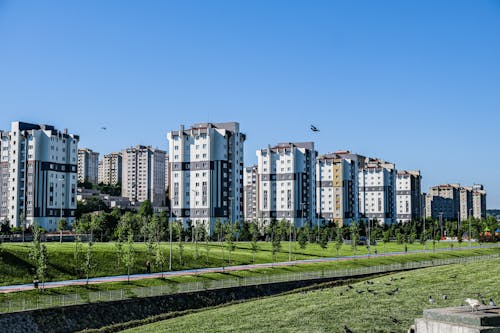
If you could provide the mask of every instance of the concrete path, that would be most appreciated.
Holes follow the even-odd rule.
[[[166,277],[195,275],[207,273],[220,273],[227,272],[248,270],[260,268],[281,267],[302,264],[307,264],[331,262],[357,259],[375,257],[379,257],[396,256],[414,253],[439,252],[452,250],[457,251],[471,249],[468,247],[461,248],[444,248],[436,250],[417,250],[405,252],[393,252],[374,254],[368,254],[338,257],[308,259],[284,262],[243,265],[209,268],[205,268],[186,270],[167,272],[160,272],[148,274],[134,274],[130,275],[130,280],[135,280],[159,278]],[[86,279],[80,279],[76,280],[71,280],[48,282],[45,283],[45,288],[54,288],[67,286],[82,285],[86,285]],[[114,282],[127,281],[129,277],[126,275],[99,277],[89,279],[89,284],[94,284]],[[21,285],[0,286],[0,293],[7,293],[30,290],[34,289],[33,284],[19,284]],[[486,248],[497,247],[500,245],[489,245],[485,246],[476,246],[472,248]]]

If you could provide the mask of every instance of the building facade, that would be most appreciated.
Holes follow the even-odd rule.
[[[252,221],[257,219],[257,173],[257,165],[253,165],[244,169],[244,185],[243,206],[244,210],[243,214],[245,221]]]
[[[110,154],[104,155],[102,160],[99,161],[98,172],[98,182],[109,185],[116,185],[122,183],[122,157],[121,152],[115,152]]]
[[[241,221],[243,216],[243,201],[244,143],[246,139],[246,135],[240,132],[239,122],[228,122],[224,123],[204,123],[196,124],[186,130],[183,125],[176,131],[168,132],[169,150],[169,198],[172,216],[185,224],[190,221],[194,224],[203,225],[212,233],[215,222],[219,220],[223,223]]]
[[[0,196],[1,200],[0,207],[2,206],[0,219],[8,220],[12,227],[25,227],[36,224],[50,231],[57,230],[57,223],[60,218],[65,218],[70,226],[73,223],[77,204],[76,196],[77,182],[77,154],[79,135],[68,134],[67,130],[60,131],[49,125],[40,125],[21,122],[13,122],[11,126],[11,132],[1,132],[1,157],[0,172],[2,183]]]
[[[431,187],[426,197],[426,217],[437,219],[441,217],[445,220],[457,220],[462,209],[460,204],[461,190],[460,184],[444,184]]]
[[[419,221],[423,218],[422,209],[421,184],[421,175],[420,171],[409,171],[401,170],[397,172],[396,189],[397,222],[404,223],[414,221]]]
[[[98,173],[99,153],[95,152],[90,149],[86,148],[78,149],[78,182],[82,183],[85,182],[89,182],[93,184],[98,184]]]
[[[486,218],[486,192],[483,186],[484,185],[476,184],[472,186],[472,214],[475,219],[482,219]]]
[[[366,158],[364,165],[359,172],[359,206],[360,218],[369,221],[376,221],[380,224],[389,224],[396,223],[397,219],[396,196],[396,179],[397,171],[394,164],[375,158]]]
[[[358,221],[359,217],[359,210],[358,203],[359,191],[358,180],[359,168],[364,166],[365,157],[346,151],[338,151],[334,153],[319,156],[316,163],[316,212],[320,223],[334,222],[340,226],[345,224],[348,225],[354,221]]]
[[[258,165],[257,195],[258,217],[263,223],[268,223],[274,219],[280,220],[284,219],[296,226],[303,226],[306,221],[316,224],[316,193],[315,189],[316,175],[316,161],[317,153],[314,148],[314,142],[303,142],[299,143],[283,143],[257,151]]]
[[[156,149],[150,146],[137,145],[136,147],[132,147],[122,150],[122,197],[127,197],[134,203],[149,200],[153,206],[165,206],[166,202],[165,187],[165,160],[166,152],[162,150]]]

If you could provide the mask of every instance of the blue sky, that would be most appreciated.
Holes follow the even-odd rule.
[[[106,154],[138,143],[167,148],[166,133],[182,124],[189,125],[199,122],[239,121],[247,137],[245,157],[247,164],[256,162],[255,150],[277,142],[314,140],[320,153],[343,149],[392,161],[401,169],[421,169],[424,188],[439,183],[458,182],[463,184],[482,183],[488,188],[488,208],[500,208],[499,136],[500,112],[500,0],[459,1],[268,1],[16,1],[0,0],[0,128],[8,129],[13,120],[52,124],[81,135],[80,145]],[[309,124],[317,124],[321,133],[309,132]]]

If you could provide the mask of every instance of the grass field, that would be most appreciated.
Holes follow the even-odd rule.
[[[124,331],[128,333],[173,332],[342,332],[345,325],[354,332],[406,332],[415,319],[422,316],[422,311],[427,308],[457,306],[463,305],[465,297],[477,298],[477,293],[481,292],[487,303],[490,297],[500,301],[500,291],[498,280],[500,273],[500,258],[485,262],[430,268],[393,274],[368,280],[374,283],[368,285],[366,281],[352,284],[352,289],[346,286],[341,286],[283,296],[272,297],[200,312],[147,325]],[[434,304],[428,303],[429,295],[436,299]],[[442,295],[447,295],[448,299],[443,301]]]
[[[231,261],[229,261],[229,254],[226,247],[224,262],[221,258],[221,245],[213,242],[208,245],[208,262],[206,252],[206,245],[201,243],[198,246],[198,257],[196,257],[195,245],[191,243],[184,244],[183,265],[180,265],[179,253],[177,243],[173,247],[173,269],[176,270],[205,267],[217,267],[225,265],[253,264],[253,256],[249,242],[236,242],[236,248],[231,255]],[[5,243],[0,246],[0,285],[7,285],[32,282],[34,269],[29,257],[30,243]],[[54,281],[81,278],[82,274],[78,274],[79,268],[74,259],[74,251],[75,245],[71,243],[46,243],[48,252],[48,270],[47,281]],[[118,260],[114,243],[94,243],[94,252],[95,264],[91,276],[104,276],[126,274],[125,268]],[[337,257],[337,252],[333,243],[326,250],[322,249],[316,244],[310,244],[304,249],[300,249],[297,243],[292,244],[292,260],[325,257]],[[148,258],[145,245],[137,242],[134,246],[137,255],[135,264],[130,273],[145,273],[145,263]],[[259,242],[259,249],[255,256],[255,263],[261,263],[272,262],[271,243]],[[372,252],[376,249],[378,253],[398,251],[404,251],[404,245],[394,243],[380,244],[372,247]],[[282,248],[276,257],[276,261],[289,261],[289,247],[288,242],[282,242]],[[454,243],[436,242],[436,249],[448,247],[452,244],[456,247],[467,247],[468,243]],[[344,245],[338,255],[345,256],[354,254],[350,246]],[[420,244],[407,244],[408,251],[419,250],[425,248]],[[161,244],[166,259],[169,254],[169,246],[166,242]],[[364,246],[358,246],[356,254],[366,254],[368,249]],[[155,267],[154,258],[150,258],[153,271],[160,271],[160,267]],[[432,243],[428,243],[426,249],[432,249]],[[168,262],[163,267],[164,272],[168,269]]]
[[[46,289],[42,294],[34,290],[2,294],[0,294],[0,302],[24,300],[28,301],[55,296],[73,294],[85,294],[89,292],[113,290],[121,289],[126,290],[131,290],[138,287],[145,287],[163,285],[174,286],[180,283],[199,282],[202,284],[207,281],[226,279],[231,278],[260,276],[274,274],[306,272],[315,271],[356,268],[418,261],[435,259],[454,258],[466,256],[474,256],[500,253],[500,248],[482,249],[475,249],[470,250],[452,251],[446,251],[431,253],[410,253],[405,255],[397,256],[375,257],[351,260],[297,265],[282,267],[263,268],[241,271],[237,271],[222,273],[213,273],[194,275],[171,277],[167,279],[146,279],[131,281],[131,283],[124,282],[120,282],[97,284],[86,286],[75,286]]]

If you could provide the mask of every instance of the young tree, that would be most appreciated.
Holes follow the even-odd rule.
[[[61,218],[58,222],[57,227],[60,232],[60,243],[62,243],[62,237],[63,231],[67,229],[68,228],[68,224],[66,219],[65,218]]]
[[[356,222],[352,222],[350,226],[351,245],[351,246],[354,253],[356,254],[357,252],[357,243],[359,239],[359,231],[358,226]]]
[[[85,259],[83,268],[85,273],[86,279],[86,284],[88,287],[90,276],[94,268],[93,252],[92,250],[93,244],[92,240],[87,243],[87,247],[85,255]]]
[[[390,239],[391,233],[390,229],[386,229],[388,230],[383,231],[383,238],[384,248],[384,252],[386,252],[386,244],[390,242]]]
[[[255,257],[257,252],[259,248],[257,240],[258,240],[258,235],[259,231],[256,222],[250,222],[249,225],[249,232],[251,236],[251,249],[253,257],[252,262],[255,263]]]
[[[41,242],[42,229],[37,225],[33,225],[33,246],[30,251],[30,257],[34,264],[37,278],[41,280],[42,284],[42,289],[44,288],[45,278],[46,278],[48,258],[46,245]]]
[[[278,227],[277,223],[273,223],[271,228],[272,228],[271,238],[272,246],[272,253],[273,263],[276,262],[276,257],[277,253],[281,251],[281,238],[282,236],[280,232],[281,228]]]
[[[304,228],[300,228],[297,236],[298,238],[299,247],[304,250],[306,248],[308,241],[308,237]]]
[[[158,270],[159,269],[161,273],[161,277],[163,280],[164,275],[163,274],[163,266],[166,261],[166,258],[161,248],[161,245],[159,241],[158,240],[155,249],[155,264]]]
[[[204,224],[203,227],[205,231],[203,234],[204,235],[205,247],[206,257],[206,261],[207,267],[209,264],[209,260],[210,242],[210,235],[205,226]]]
[[[227,248],[229,253],[228,256],[228,260],[230,266],[231,264],[231,257],[233,250],[234,252],[235,246],[234,241],[235,225],[229,222],[227,222],[224,227],[225,227],[225,237]]]
[[[328,239],[329,233],[327,228],[322,228],[320,234],[319,244],[322,249],[325,250],[328,248]]]
[[[224,228],[220,220],[218,219],[217,218],[215,223],[214,230],[214,231],[217,235],[217,239],[220,244],[221,248],[221,253],[222,267],[224,271],[225,262],[224,257],[224,237],[225,233],[224,232]]]
[[[130,283],[130,274],[131,270],[135,263],[136,259],[136,255],[134,247],[134,237],[133,230],[129,228],[128,232],[128,236],[126,246],[125,246],[123,251],[122,258],[123,263],[127,269],[128,283]]]
[[[81,271],[83,260],[83,247],[81,241],[81,237],[77,234],[75,234],[74,243],[75,246],[73,255],[74,259],[74,272],[77,277],[81,277]]]
[[[175,221],[173,226],[176,232],[177,239],[178,243],[178,250],[180,267],[184,266],[183,265],[184,241],[183,243],[182,235],[183,229],[182,222],[180,221]]]
[[[344,242],[342,234],[339,229],[339,232],[337,232],[335,243],[335,245],[337,253],[337,258],[339,255],[340,251],[342,248]]]

